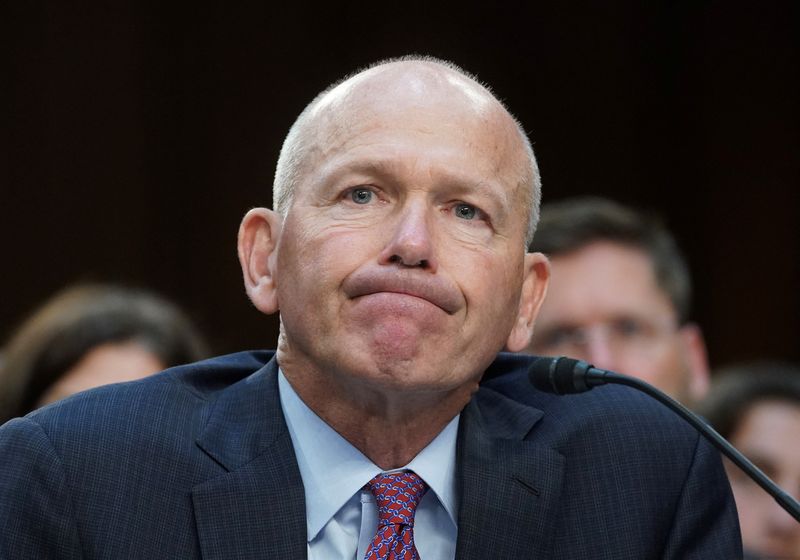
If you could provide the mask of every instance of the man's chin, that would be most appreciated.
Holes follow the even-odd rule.
[[[362,380],[367,381],[376,388],[395,393],[439,395],[447,395],[470,388],[470,393],[477,388],[480,375],[466,375],[464,368],[455,357],[445,358],[440,351],[435,357],[424,353],[419,353],[410,358],[394,355],[390,357],[373,358],[371,367],[363,371]]]

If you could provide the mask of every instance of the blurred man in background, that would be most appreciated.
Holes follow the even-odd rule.
[[[658,220],[606,199],[595,197],[584,197],[565,200],[543,206],[541,220],[529,250],[545,253],[551,261],[552,279],[546,299],[542,307],[528,352],[541,355],[564,355],[588,361],[596,366],[641,378],[687,404],[704,396],[708,386],[709,376],[705,346],[700,329],[688,320],[691,295],[691,284],[687,265],[674,239]]]
[[[713,385],[706,399],[699,404],[700,411],[715,429],[741,451],[786,492],[800,500],[800,368],[793,365],[771,362],[760,362],[731,367],[715,373]],[[776,503],[773,498],[729,461],[724,460],[737,505],[744,544],[752,558],[769,559],[800,559],[800,524]]]

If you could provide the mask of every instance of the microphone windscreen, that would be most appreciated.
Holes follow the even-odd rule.
[[[584,392],[592,388],[587,384],[585,376],[591,365],[583,361],[564,357],[553,358],[545,357],[537,357],[529,367],[528,373],[529,379],[533,386],[542,391],[560,395]]]

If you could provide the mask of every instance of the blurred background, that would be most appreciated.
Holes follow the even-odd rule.
[[[798,361],[800,352],[800,2],[526,2],[459,4],[350,2],[308,3],[234,2],[211,5],[186,1],[48,2],[5,2],[0,13],[7,68],[0,79],[6,98],[0,110],[0,245],[0,342],[6,339],[15,325],[56,290],[75,281],[109,281],[146,287],[160,292],[189,311],[218,353],[275,345],[278,319],[260,316],[244,295],[235,246],[238,223],[249,207],[269,205],[272,175],[282,139],[296,116],[320,89],[358,67],[385,57],[421,52],[452,60],[491,85],[530,132],[542,169],[545,201],[581,194],[598,194],[660,212],[686,252],[695,277],[694,317],[705,330],[712,366],[763,356]]]

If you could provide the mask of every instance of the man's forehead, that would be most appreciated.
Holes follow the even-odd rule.
[[[491,169],[489,175],[509,187],[526,217],[531,207],[531,191],[535,178],[524,135],[514,118],[490,91],[469,76],[438,62],[422,60],[404,60],[379,65],[360,72],[322,94],[308,107],[297,124],[294,140],[302,149],[297,160],[300,173],[306,174],[360,146],[376,146],[407,134],[422,134],[432,141],[440,140],[443,154],[456,147],[476,152]],[[439,152],[427,151],[432,156]]]
[[[441,64],[423,61],[398,61],[370,68],[351,77],[324,94],[316,103],[310,112],[311,120],[329,113],[334,115],[351,108],[357,107],[361,110],[371,107],[382,110],[401,104],[411,104],[421,108],[427,105],[432,105],[446,100],[449,105],[463,109],[470,109],[478,114],[485,114],[500,107],[499,104],[485,88],[473,80]]]
[[[636,268],[646,273],[655,280],[655,266],[652,258],[646,249],[633,243],[602,237],[598,237],[564,252],[551,254],[550,259],[554,266],[561,266],[573,268],[591,267],[611,273],[619,273],[626,269]]]
[[[592,308],[631,309],[642,303],[655,304],[672,308],[668,293],[658,283],[652,258],[643,248],[610,240],[597,240],[569,252],[550,256],[553,279],[551,289],[551,300],[558,294],[562,295],[560,306],[571,305],[580,309]]]

